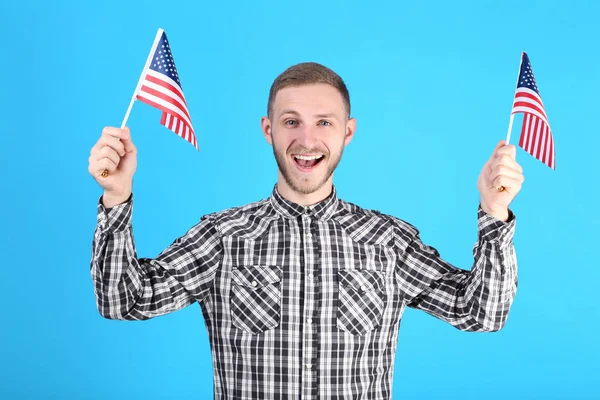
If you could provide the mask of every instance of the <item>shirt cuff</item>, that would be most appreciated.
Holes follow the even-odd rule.
[[[131,222],[133,202],[133,194],[131,193],[129,197],[125,202],[106,209],[102,203],[102,196],[99,198],[97,208],[97,223],[99,227],[103,232],[114,233],[123,231],[131,226]]]
[[[513,212],[508,208],[509,217],[506,222],[502,221],[487,213],[479,205],[478,212],[478,220],[479,238],[481,241],[494,242],[498,242],[502,248],[512,243],[515,231],[516,218]]]

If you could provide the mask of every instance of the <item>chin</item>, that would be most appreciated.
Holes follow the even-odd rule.
[[[327,181],[329,177],[324,174],[317,176],[300,176],[296,174],[290,177],[288,174],[284,173],[284,177],[288,185],[295,191],[302,194],[306,195],[311,194],[319,190]]]
[[[296,182],[292,185],[290,185],[294,191],[306,195],[311,194],[317,191],[321,188],[323,184],[317,184],[313,182]]]

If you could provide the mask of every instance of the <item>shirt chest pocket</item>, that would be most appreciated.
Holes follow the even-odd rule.
[[[338,329],[345,331],[354,335],[363,335],[367,333],[380,325],[383,313],[385,292],[384,287],[384,277],[381,272],[372,270],[359,270],[338,270],[338,292],[337,325]]]
[[[281,268],[276,266],[234,266],[232,270],[232,278],[230,298],[230,311],[233,326],[250,333],[257,334],[278,326],[281,318]]]

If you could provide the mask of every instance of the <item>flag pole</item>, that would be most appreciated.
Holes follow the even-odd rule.
[[[131,99],[127,110],[123,120],[120,128],[123,129],[126,125],[128,119],[134,103],[135,101],[144,77],[147,71],[152,60],[153,55],[159,42],[163,32],[163,29],[159,28],[148,56],[143,70],[140,76],[134,92]],[[108,169],[105,169],[100,176],[107,177],[109,173]]]
[[[514,115],[512,112],[510,118],[509,122],[508,131],[506,141],[506,145],[508,145],[510,140],[512,128],[513,123],[514,119]]]
[[[128,108],[126,112],[125,116],[121,125],[122,130],[125,126],[127,121],[133,105],[135,101],[141,85],[145,74],[148,69],[150,64],[152,60],[152,57],[155,51],[161,36],[163,32],[163,29],[159,28],[155,37],[152,47],[150,51],[143,70],[141,74],[132,97]]]
[[[508,129],[506,141],[506,143],[504,144],[508,145],[510,140],[511,134],[514,118],[514,113],[511,112]],[[524,52],[522,52],[522,55],[518,71],[517,81],[515,87],[515,91],[518,84],[518,81],[522,64],[523,56]],[[514,97],[513,100],[514,102]]]
[[[508,128],[507,137],[504,145],[508,145],[510,140],[512,128],[514,120],[514,113],[511,111]],[[518,84],[522,63],[524,52],[522,52],[522,54],[517,77],[517,81],[515,85],[515,90],[516,92],[516,87]],[[496,188],[498,192],[501,192],[505,190],[505,186],[500,186]],[[513,105],[514,103],[514,95],[513,97]]]

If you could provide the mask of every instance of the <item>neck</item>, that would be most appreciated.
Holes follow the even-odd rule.
[[[278,178],[277,189],[278,193],[285,199],[294,203],[304,206],[310,206],[319,203],[328,197],[331,193],[333,189],[332,176],[317,190],[309,194],[300,193],[292,189],[280,173]]]

